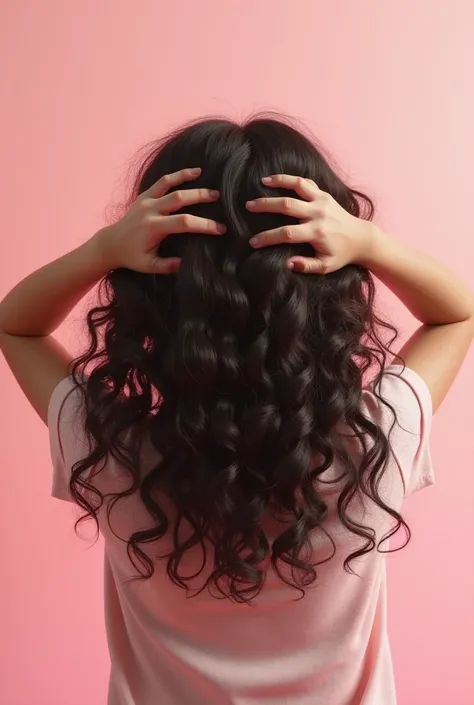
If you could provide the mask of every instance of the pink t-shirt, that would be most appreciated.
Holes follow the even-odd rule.
[[[126,580],[135,574],[127,556],[125,540],[136,530],[149,524],[150,519],[135,495],[121,501],[112,515],[112,533],[103,514],[98,519],[105,541],[105,615],[111,662],[108,705],[395,705],[396,697],[387,628],[386,603],[386,570],[384,554],[373,551],[353,564],[358,576],[346,573],[341,563],[360,543],[339,524],[335,507],[338,492],[334,490],[325,498],[329,506],[328,527],[337,545],[336,557],[318,568],[318,579],[301,600],[295,600],[297,594],[271,573],[253,607],[213,597],[206,591],[191,599],[168,579],[163,564],[158,561],[153,578],[140,582]],[[405,496],[434,482],[428,443],[432,411],[430,393],[421,378],[411,370],[395,366],[386,368],[381,393],[397,411],[399,422],[391,435],[392,454],[380,490],[388,504],[399,510]],[[53,496],[69,501],[68,482],[72,466],[89,452],[77,411],[77,395],[69,378],[62,381],[52,395],[48,414],[54,475]],[[391,413],[368,388],[363,395],[364,412],[387,431],[393,422]],[[111,459],[96,481],[102,492],[120,492],[129,482]],[[389,527],[386,514],[371,505],[355,507],[363,524],[371,524],[380,539]],[[321,537],[315,537],[315,551],[325,551]]]

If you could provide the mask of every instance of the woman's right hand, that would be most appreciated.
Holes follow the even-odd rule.
[[[251,247],[258,248],[279,244],[296,244],[307,243],[312,245],[315,251],[315,257],[292,257],[289,261],[289,267],[295,271],[316,274],[326,274],[337,270],[350,263],[364,264],[369,255],[375,226],[369,222],[358,218],[350,214],[327,193],[320,190],[314,181],[296,176],[281,174],[263,178],[263,183],[270,188],[288,189],[297,193],[303,200],[279,197],[271,198],[261,198],[247,203],[247,208],[254,213],[278,213],[299,219],[301,224],[285,226],[262,232],[250,240]]]

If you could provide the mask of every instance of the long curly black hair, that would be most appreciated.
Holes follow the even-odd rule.
[[[138,577],[150,578],[159,560],[165,560],[168,577],[181,588],[189,588],[181,563],[187,551],[203,551],[203,586],[233,600],[249,602],[260,592],[270,563],[283,581],[302,591],[316,580],[317,559],[311,556],[310,539],[315,532],[324,532],[328,507],[318,481],[336,460],[344,467],[337,504],[340,523],[360,540],[360,546],[344,559],[348,571],[352,560],[380,547],[372,527],[359,524],[348,511],[355,497],[365,496],[393,518],[391,536],[406,523],[383,499],[378,487],[389,458],[388,437],[360,410],[363,381],[370,372],[377,386],[397,331],[374,313],[375,284],[369,271],[353,264],[328,275],[305,275],[290,271],[286,264],[290,255],[313,253],[309,246],[276,246],[254,251],[248,241],[255,233],[296,221],[276,214],[250,214],[245,201],[259,197],[297,194],[265,188],[260,178],[279,172],[312,179],[350,213],[371,220],[374,208],[370,198],[342,183],[319,148],[298,129],[273,116],[239,124],[225,120],[206,120],[191,124],[151,148],[137,176],[130,202],[165,174],[189,167],[202,167],[201,178],[180,188],[206,187],[221,190],[219,202],[191,207],[185,211],[226,223],[225,236],[172,235],[163,242],[159,254],[183,258],[177,275],[158,276],[121,269],[110,272],[102,282],[102,301],[88,313],[89,347],[73,364],[73,375],[86,403],[85,426],[92,452],[74,466],[69,489],[87,517],[96,519],[104,507],[110,525],[118,499],[137,492],[150,516],[152,528],[137,531],[128,538],[127,551]],[[105,498],[93,482],[112,456],[131,478],[128,490]],[[139,470],[141,434],[123,435],[132,428],[144,429],[157,452],[156,466],[144,475]],[[271,542],[262,524],[269,514],[281,521],[281,533]],[[357,463],[346,447],[348,434],[364,449]],[[153,555],[153,548],[166,534],[172,548],[158,558]],[[161,498],[173,507],[171,515]]]

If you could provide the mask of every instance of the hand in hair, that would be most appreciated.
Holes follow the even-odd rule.
[[[300,219],[300,224],[285,226],[262,232],[250,240],[250,244],[256,248],[280,244],[292,244],[307,243],[312,245],[315,251],[315,257],[292,257],[289,261],[289,267],[297,271],[313,274],[323,274],[333,272],[351,263],[362,264],[370,249],[372,236],[372,224],[349,213],[329,194],[319,189],[314,181],[296,176],[281,174],[261,179],[269,188],[287,189],[296,193],[303,200],[287,197],[263,198],[247,202],[247,208],[254,213],[278,213]]]
[[[97,235],[104,263],[109,270],[123,268],[145,273],[168,274],[175,273],[180,266],[180,259],[176,257],[165,258],[157,256],[159,245],[169,235],[175,233],[192,233],[210,235],[217,235],[225,232],[225,226],[208,219],[188,214],[171,214],[183,208],[202,203],[209,203],[219,200],[219,192],[203,188],[169,191],[185,183],[197,179],[201,173],[201,169],[185,169],[162,177],[150,188],[139,196],[127,213],[116,223],[101,230]]]

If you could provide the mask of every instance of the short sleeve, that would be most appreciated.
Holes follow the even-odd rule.
[[[400,472],[404,485],[404,492],[406,496],[435,483],[430,450],[430,437],[432,414],[432,401],[429,389],[420,376],[411,369],[397,365],[391,365],[386,368],[376,395],[370,389],[366,397],[367,407],[389,437],[391,452]],[[395,424],[394,417],[391,406],[397,415]],[[379,395],[389,406],[380,402]]]
[[[53,469],[52,496],[65,501],[74,501],[69,491],[69,482],[74,464],[88,455],[89,447],[84,430],[83,424],[82,403],[83,399],[82,394],[71,377],[67,377],[60,382],[54,390],[49,403],[48,414],[48,424],[51,456]]]

